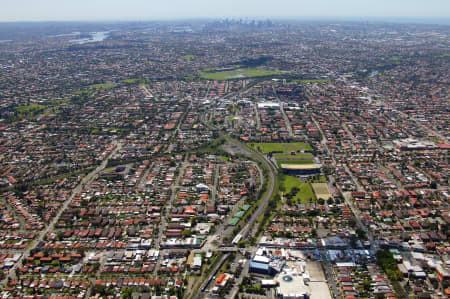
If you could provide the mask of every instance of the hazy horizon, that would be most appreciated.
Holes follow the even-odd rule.
[[[125,2],[116,0],[80,0],[76,1],[46,0],[35,1],[25,0],[17,0],[13,2],[2,3],[2,9],[0,13],[0,22],[55,21],[85,21],[156,20],[239,17],[260,18],[341,18],[362,19],[391,18],[400,20],[405,19],[450,19],[450,1],[442,0],[397,0],[393,1],[383,0],[376,1],[372,0],[363,1],[359,0],[319,0],[315,2],[303,0],[280,0],[276,2],[269,0],[233,0],[223,1],[191,0],[167,0],[164,4],[160,1],[130,0]]]

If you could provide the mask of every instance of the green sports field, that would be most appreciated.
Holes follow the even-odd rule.
[[[249,143],[248,145],[252,148],[256,150],[259,150],[264,153],[276,152],[285,153],[289,153],[295,151],[305,150],[312,151],[312,147],[308,144],[300,142],[295,142],[291,143]]]
[[[240,68],[232,70],[224,71],[218,71],[212,72],[208,69],[209,70],[198,71],[200,77],[204,79],[215,80],[226,80],[243,78],[260,77],[271,76],[283,74],[283,72],[279,71],[274,71],[263,69],[265,68],[258,67],[254,68]]]

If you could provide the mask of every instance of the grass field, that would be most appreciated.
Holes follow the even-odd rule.
[[[227,162],[225,161],[229,161],[230,158],[225,156],[219,156],[219,157],[221,160]]]
[[[266,153],[275,152],[288,153],[293,151],[306,150],[312,151],[312,149],[310,145],[305,143],[299,142],[296,142],[292,143],[249,143],[249,146],[256,150],[260,150],[261,152]]]
[[[90,93],[90,91],[88,90],[79,90],[81,91],[76,91],[72,94],[77,95],[81,95]]]
[[[314,158],[314,156],[310,153],[297,153],[293,155],[289,153],[284,153],[280,154],[274,154],[274,156],[276,159],[289,160],[313,160]]]
[[[285,189],[285,194],[287,194],[291,192],[294,187],[296,187],[300,189],[297,193],[293,198],[293,201],[298,202],[304,203],[308,203],[312,200],[311,199],[315,200],[314,192],[313,191],[310,183],[305,183],[301,180],[295,177],[291,176],[284,176],[283,183],[283,185]]]
[[[310,153],[297,153],[293,154],[287,153],[280,153],[282,154],[280,154],[278,153],[273,155],[278,159],[282,159],[291,160],[289,159],[298,160],[313,160],[314,158],[314,156]]]
[[[292,188],[297,187],[299,187],[302,183],[303,185],[303,181],[295,177],[291,176],[284,176],[283,185],[285,189],[286,194],[287,193],[291,192]]]
[[[95,84],[90,86],[96,89],[110,89],[114,87],[114,85],[113,84],[109,84],[105,83],[106,84]]]
[[[277,71],[266,70],[260,67],[255,68],[240,68],[233,70],[226,71],[210,72],[206,71],[208,70],[198,71],[198,72],[202,78],[212,80],[225,80],[243,78],[271,76],[283,74],[283,72]]]
[[[328,188],[328,184],[324,183],[312,183],[311,185],[314,192],[317,198],[321,198],[327,200],[332,197],[331,193],[330,193]]]
[[[315,164],[315,161],[311,160],[278,160],[278,159],[276,160],[278,168],[281,168],[281,164],[285,164],[302,165],[311,164]]]
[[[309,183],[305,183],[300,189],[300,190],[295,197],[294,200],[299,201],[302,203],[308,203],[312,201],[315,201],[315,197],[312,189],[310,184]]]
[[[188,62],[190,62],[192,60],[196,59],[197,56],[193,55],[186,55],[182,57],[182,58]]]
[[[17,114],[10,120],[19,120],[27,118],[34,118],[41,114],[55,114],[59,112],[59,110],[57,106],[61,103],[57,101],[53,102],[54,101],[48,101],[44,103],[46,104],[45,105],[33,104],[23,106],[19,106],[13,107]],[[54,106],[51,105],[56,105]]]
[[[30,104],[32,105],[22,106],[16,106],[14,109],[20,114],[34,114],[38,113],[42,111],[47,107],[42,105],[36,104]]]

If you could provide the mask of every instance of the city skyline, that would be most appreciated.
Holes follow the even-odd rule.
[[[174,0],[162,3],[151,1],[133,0],[125,2],[115,0],[111,1],[101,0],[88,1],[84,0],[70,2],[66,1],[44,0],[38,2],[26,0],[3,3],[0,15],[0,22],[31,21],[94,21],[117,20],[150,20],[196,18],[246,17],[255,18],[262,17],[285,18],[365,18],[441,18],[446,19],[450,18],[450,2],[440,0],[422,1],[417,0],[409,1],[401,0],[393,2],[385,0],[379,1],[365,1],[347,0],[339,1],[321,0],[316,2],[284,0],[274,2],[266,0],[258,1],[251,0],[243,1],[217,1],[213,4],[205,0],[198,0],[188,1]]]

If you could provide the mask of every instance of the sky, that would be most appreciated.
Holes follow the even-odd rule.
[[[370,17],[398,17],[409,18],[414,17],[437,18],[450,18],[450,0],[1,0],[0,22],[19,21],[68,21],[139,20],[170,19],[190,18],[259,17],[355,17],[359,18]]]

